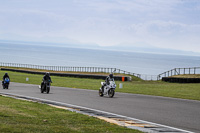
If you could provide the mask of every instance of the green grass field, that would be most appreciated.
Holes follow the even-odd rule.
[[[170,83],[159,81],[149,81],[135,80],[137,81],[125,82],[116,81],[117,85],[116,92],[120,92],[138,94],[161,96],[186,99],[196,100],[200,100],[200,83],[181,84],[179,83]],[[52,85],[55,86],[86,89],[98,90],[101,86],[100,82],[104,80],[94,79],[79,78],[65,77],[51,76],[53,81]],[[39,85],[41,83],[43,75],[30,74],[15,72],[8,72],[12,82],[26,83],[29,84],[35,84]],[[0,71],[0,77],[3,77],[5,71]],[[123,83],[123,88],[119,90],[119,83]],[[29,81],[26,81],[27,76],[29,79]]]
[[[113,133],[117,132],[122,133],[139,133],[139,131],[115,125],[96,118],[81,114],[62,109],[60,109],[43,104],[15,99],[6,97],[0,96],[0,132],[3,133],[70,133],[80,133],[84,132],[89,133],[107,133],[105,132]]]

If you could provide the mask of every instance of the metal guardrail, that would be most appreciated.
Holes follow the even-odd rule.
[[[139,74],[126,71],[116,68],[112,68],[96,67],[82,67],[66,66],[46,66],[40,65],[26,64],[14,63],[10,63],[0,62],[0,66],[3,67],[10,67],[25,68],[38,69],[45,70],[60,71],[77,72],[88,72],[111,73],[114,71],[116,72],[114,73],[124,74],[132,76],[135,76],[144,80],[158,80],[157,75],[151,75]]]
[[[158,75],[158,80],[159,80],[163,77],[168,77],[176,75],[187,74],[200,74],[200,67],[192,67],[188,68],[175,68],[165,72]]]

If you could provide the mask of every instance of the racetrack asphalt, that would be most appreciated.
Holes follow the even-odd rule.
[[[195,132],[200,132],[200,101],[179,99],[174,98],[170,98],[155,96],[151,96],[134,94],[120,93],[116,93],[112,99],[107,96],[101,97],[98,96],[98,91],[96,90],[74,89],[75,88],[58,87],[52,86],[49,94],[44,93],[44,94],[40,93],[40,90],[37,85],[26,84],[18,83],[13,83],[13,81],[10,85],[8,90],[1,87],[0,92],[10,93],[15,94],[33,97],[54,101],[81,106],[85,107],[104,111],[126,116],[138,119],[156,123],[173,127],[190,131]]]

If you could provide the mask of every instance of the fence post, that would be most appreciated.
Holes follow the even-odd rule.
[[[157,76],[157,81],[160,80],[160,75]]]

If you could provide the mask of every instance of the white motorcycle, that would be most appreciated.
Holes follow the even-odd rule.
[[[115,90],[116,86],[115,81],[109,81],[109,85],[104,86],[105,83],[106,82],[101,82],[101,85],[105,87],[103,89],[103,91],[101,87],[99,90],[99,96],[102,97],[107,94],[111,99],[114,95],[115,94]]]

